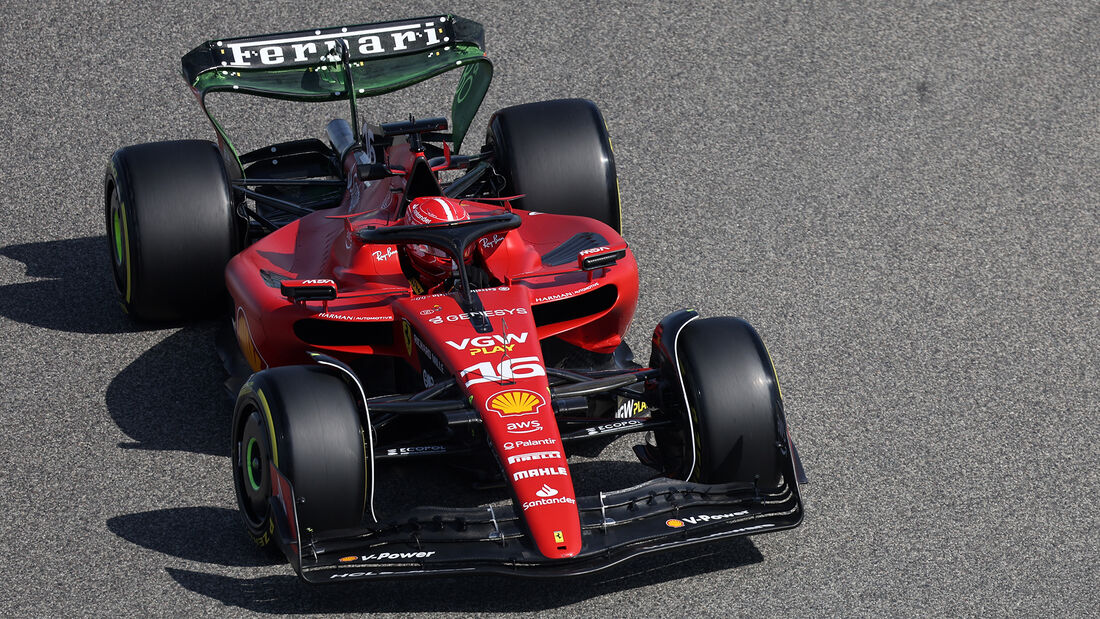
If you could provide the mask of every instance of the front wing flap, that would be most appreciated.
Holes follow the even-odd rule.
[[[417,576],[494,573],[523,576],[567,576],[593,572],[643,554],[730,537],[781,530],[797,526],[804,515],[793,467],[789,465],[782,487],[764,490],[744,484],[708,485],[659,478],[628,489],[577,499],[582,528],[582,550],[575,558],[550,560],[539,553],[528,537],[521,519],[512,505],[463,509],[422,507],[405,514],[405,520],[366,529],[335,531],[315,536],[302,530],[300,545],[283,547],[300,577],[310,583]]]

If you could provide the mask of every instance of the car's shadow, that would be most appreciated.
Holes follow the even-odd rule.
[[[736,538],[707,545],[673,550],[636,559],[603,571],[581,577],[546,579],[531,579],[501,576],[378,581],[312,586],[302,582],[292,575],[255,578],[237,578],[179,568],[165,567],[170,576],[186,589],[218,600],[224,604],[255,612],[281,614],[328,613],[384,613],[446,612],[463,614],[543,611],[562,607],[595,597],[762,562],[763,558],[752,542],[745,538]],[[685,607],[684,614],[690,614],[692,609]]]
[[[0,286],[0,315],[21,323],[61,331],[81,333],[121,333],[139,329],[121,311],[112,282],[107,242],[104,236],[99,236],[5,246],[0,249],[0,255],[25,264],[27,278],[40,278],[32,281]]]
[[[118,445],[123,448],[134,449],[188,451],[203,454],[229,456],[229,432],[233,403],[223,384],[226,376],[215,350],[215,334],[220,325],[212,322],[205,322],[178,331],[143,353],[111,381],[106,392],[106,403],[110,414],[119,428],[134,440]]]
[[[106,405],[117,426],[134,440],[121,443],[122,448],[189,451],[218,455],[228,454],[228,430],[232,405],[222,386],[225,376],[214,348],[214,336],[218,323],[209,321],[185,326],[141,355],[110,382],[106,394]],[[0,247],[0,255],[24,263],[29,281],[0,286],[0,315],[21,323],[58,331],[94,334],[117,334],[172,325],[143,325],[128,319],[120,307],[114,290],[105,237],[99,236]]]
[[[761,562],[763,558],[753,543],[744,537],[711,544],[667,551],[656,555],[642,557],[585,577],[551,580],[485,576],[346,583],[335,586],[309,586],[296,578],[287,564],[283,575],[243,578],[170,566],[164,567],[170,576],[184,588],[232,606],[255,612],[282,614],[376,612],[410,613],[415,612],[532,612],[561,607],[589,598]],[[267,553],[253,546],[241,529],[236,511],[210,507],[187,507],[152,511],[112,518],[106,523],[111,531],[130,542],[185,560],[229,567],[266,568],[278,563]]]
[[[233,567],[255,567],[277,563],[276,555],[259,550],[244,533],[239,514],[234,510],[215,507],[178,507],[118,516],[108,519],[107,527],[114,534],[134,544],[171,556],[191,561]],[[225,477],[229,480],[228,465]]]

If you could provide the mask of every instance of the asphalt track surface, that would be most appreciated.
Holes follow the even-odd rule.
[[[746,317],[763,333],[779,370],[792,428],[811,479],[802,528],[634,561],[596,577],[553,583],[484,577],[310,588],[256,552],[238,525],[227,456],[228,414],[212,340],[215,322],[155,330],[128,323],[112,297],[102,219],[102,176],[106,159],[120,145],[213,135],[178,74],[178,57],[205,39],[430,14],[444,8],[430,3],[283,2],[258,5],[22,2],[3,7],[0,247],[0,486],[1,614],[7,616],[423,613],[472,615],[525,612],[556,616],[1094,615],[1099,607],[1100,417],[1100,258],[1100,10],[1096,3],[668,3],[461,3],[445,9],[484,23],[497,78],[470,134],[474,145],[492,110],[520,102],[578,95],[599,102],[614,138],[624,206],[625,232],[639,259],[643,291],[630,342],[641,352],[658,317],[683,306]],[[249,144],[322,135],[323,121],[345,110],[258,106],[231,113]],[[416,95],[363,105],[363,117],[384,121],[445,111]],[[610,456],[629,460],[628,445],[619,440]]]

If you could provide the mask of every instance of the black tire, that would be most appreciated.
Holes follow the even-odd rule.
[[[755,330],[746,322],[738,318],[717,317],[690,321],[680,332],[676,346],[678,362],[685,388],[672,384],[670,398],[683,402],[685,392],[689,407],[682,417],[679,430],[656,433],[657,443],[670,476],[705,483],[756,482],[762,489],[780,486],[783,468],[780,444],[785,444],[785,430],[780,389],[768,352]],[[693,438],[696,449],[690,446]]]
[[[275,527],[269,501],[272,492],[270,462],[290,481],[298,501],[297,509],[299,530],[310,528],[316,531],[354,527],[360,524],[364,512],[368,474],[362,425],[355,399],[344,381],[318,366],[289,366],[265,370],[253,375],[240,391],[234,413],[231,450],[235,488],[239,508],[247,531],[259,546],[269,546],[274,541]]]
[[[138,321],[179,321],[211,314],[225,308],[224,266],[239,249],[240,220],[235,214],[230,184],[221,155],[213,142],[193,140],[142,144],[120,149],[113,154],[106,176],[105,190],[105,215],[108,243],[116,286],[124,309]]]
[[[514,203],[517,208],[545,213],[584,216],[599,220],[621,233],[621,217],[618,185],[612,147],[603,118],[595,103],[582,99],[562,99],[512,106],[496,112],[490,120],[487,138],[488,145],[495,153],[495,168],[505,179],[504,195],[527,195]]]

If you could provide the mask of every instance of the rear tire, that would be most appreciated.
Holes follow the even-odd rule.
[[[514,204],[522,209],[553,214],[584,216],[599,220],[621,233],[621,212],[613,151],[604,120],[595,103],[582,99],[562,99],[512,106],[496,112],[490,120],[487,138],[488,146],[495,152],[495,168],[505,179],[504,195],[526,194]]]
[[[259,546],[270,546],[276,529],[270,504],[272,493],[270,463],[291,482],[296,497],[299,530],[310,528],[316,531],[354,527],[360,524],[365,508],[367,467],[362,424],[354,397],[344,381],[318,366],[289,366],[265,370],[253,375],[241,389],[235,409],[232,438],[232,458],[236,495],[246,530]]]
[[[116,287],[124,310],[139,321],[177,321],[211,314],[225,307],[224,266],[239,249],[240,220],[235,214],[230,184],[220,152],[213,143],[206,141],[176,141],[135,145],[118,150],[112,156],[105,183],[105,213],[107,236]]]
[[[682,328],[675,346],[684,387],[683,392],[671,394],[669,399],[683,402],[685,391],[689,408],[681,412],[680,429],[656,433],[657,445],[672,477],[704,483],[754,482],[763,488],[778,487],[782,482],[782,455],[779,447],[785,442],[785,428],[779,384],[766,348],[754,329],[746,322],[738,318],[717,317],[690,321]],[[680,391],[680,385],[672,385],[671,390]]]

